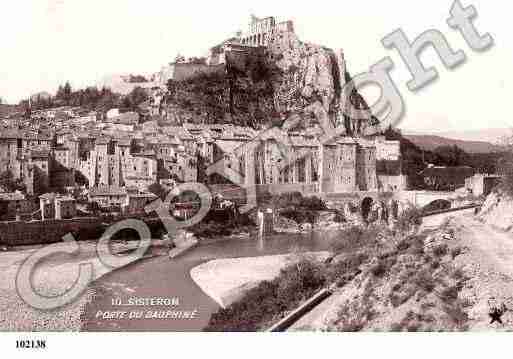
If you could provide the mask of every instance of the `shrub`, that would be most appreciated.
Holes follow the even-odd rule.
[[[450,306],[444,306],[444,308],[443,308],[445,312],[454,323],[456,326],[463,330],[466,329],[465,325],[469,318],[466,312],[464,312],[462,307],[459,305],[452,305]]]
[[[213,314],[205,331],[256,331],[265,327],[268,323],[287,310],[291,310],[298,306],[300,302],[311,296],[326,283],[326,277],[322,265],[305,260],[282,270],[277,278],[271,281],[265,281],[249,291],[237,302]]]
[[[278,208],[295,207],[299,207],[303,199],[302,193],[298,192],[286,192],[274,197],[273,196],[271,201],[274,207]]]
[[[431,273],[426,270],[423,270],[416,275],[414,279],[415,284],[423,290],[428,293],[430,293],[435,289],[436,285],[435,281],[432,276]]]
[[[424,242],[425,236],[421,235],[417,235],[415,236],[409,236],[407,237],[397,244],[396,248],[399,252],[412,254],[416,254],[420,255],[424,253]]]
[[[455,301],[458,297],[458,288],[455,286],[451,286],[442,290],[440,294],[440,299],[444,302],[448,304],[449,304]]]
[[[364,229],[359,226],[352,226],[339,232],[338,240],[332,243],[331,248],[335,253],[352,253],[357,252],[363,249],[368,250],[375,250],[380,244],[378,239],[379,228],[375,227],[371,227]]]
[[[271,202],[275,208],[285,208],[289,207],[306,209],[313,210],[323,210],[327,208],[325,202],[321,199],[315,196],[304,197],[300,192],[287,192],[281,194],[277,196],[272,197]]]
[[[401,231],[406,232],[419,225],[422,224],[421,212],[418,208],[410,207],[404,211],[398,219],[397,224],[397,228]]]
[[[395,258],[387,258],[385,259],[379,259],[377,263],[371,268],[371,273],[376,277],[382,277],[389,272],[390,268],[395,264]]]
[[[455,247],[451,249],[451,255],[452,259],[454,259],[460,255],[461,255],[463,251],[461,247]]]
[[[438,257],[442,257],[448,254],[449,249],[447,244],[442,244],[435,246],[433,249],[433,254]]]
[[[359,267],[368,259],[368,255],[364,253],[360,253],[351,255],[346,258],[342,261],[331,265],[327,268],[326,275],[326,281],[329,283],[336,283],[340,286],[353,279],[356,275],[360,273]]]

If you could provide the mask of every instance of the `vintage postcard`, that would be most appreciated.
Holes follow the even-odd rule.
[[[320,3],[276,2],[177,3],[168,1],[80,1],[48,0],[5,3],[0,26],[0,322],[1,332],[400,332],[509,331],[513,329],[513,123],[507,108],[513,51],[508,5],[474,0],[460,0]],[[45,349],[45,339],[19,339],[16,348]]]

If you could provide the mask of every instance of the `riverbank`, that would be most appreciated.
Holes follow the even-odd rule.
[[[196,266],[217,259],[239,258],[278,255],[287,255],[291,253],[317,252],[330,250],[330,236],[314,232],[312,235],[272,235],[260,241],[256,236],[236,235],[226,238],[210,239],[206,241],[201,240],[199,245],[172,260],[167,255],[140,261],[136,264],[127,266],[107,274],[90,285],[96,294],[91,302],[87,304],[80,331],[201,331],[207,326],[213,313],[219,310],[220,305],[203,291],[192,279],[190,272]],[[98,312],[114,311],[119,310],[119,306],[113,305],[113,300],[119,300],[125,303],[132,297],[178,297],[180,304],[174,310],[187,311],[196,311],[195,319],[160,319],[144,318],[132,320],[126,319],[104,319],[96,317]],[[122,308],[128,312],[146,309],[129,305]],[[170,309],[165,307],[155,307],[150,309],[164,311]]]
[[[277,277],[282,269],[299,262],[305,260],[321,262],[325,260],[330,256],[330,252],[326,251],[319,252],[311,252],[244,258],[234,258],[213,260],[202,264],[193,268],[190,272],[191,278],[200,288],[223,308],[225,308],[238,300],[249,290],[264,281],[269,281]]]
[[[86,290],[71,303],[58,309],[48,311],[35,309],[23,301],[18,294],[15,283],[17,274],[20,267],[31,255],[44,246],[30,246],[0,253],[0,270],[2,274],[0,278],[0,331],[78,331],[81,326],[81,319],[85,306],[94,298],[94,291]],[[34,275],[34,285],[36,290],[40,295],[49,296],[54,296],[62,293],[74,284],[78,277],[80,265],[91,264],[93,271],[93,280],[97,280],[113,270],[106,266],[98,259],[96,249],[96,242],[86,241],[80,243],[80,253],[73,256],[61,254],[54,256],[40,263]],[[121,254],[132,250],[137,247],[137,242],[115,242],[111,250],[115,254]]]

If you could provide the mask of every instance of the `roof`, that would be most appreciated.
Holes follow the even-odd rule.
[[[474,175],[474,170],[472,167],[466,166],[438,167],[428,167],[419,173],[426,177],[446,176],[447,177],[460,177],[464,176],[466,177],[470,177]]]
[[[40,195],[39,198],[42,199],[53,201],[58,195],[59,194],[53,193],[47,193]]]
[[[134,198],[148,198],[152,199],[158,197],[155,194],[151,193],[138,193],[136,194],[129,194],[129,197]]]
[[[314,137],[300,136],[292,136],[291,135],[290,140],[293,146],[304,147],[316,147],[319,145],[319,141]]]
[[[25,196],[22,193],[18,192],[13,192],[9,193],[0,193],[0,201],[16,201],[25,200]]]
[[[194,138],[193,137],[186,128],[178,126],[168,126],[163,128],[165,133],[172,135],[174,135],[180,139],[183,140],[191,140]]]
[[[57,151],[65,151],[70,149],[66,146],[62,144],[57,144],[59,145],[55,146],[54,150]]]
[[[33,150],[35,151],[31,151],[31,157],[34,158],[48,158],[49,156],[49,151],[47,150]]]
[[[106,121],[108,122],[129,125],[135,125],[139,123],[139,114],[136,112],[125,112],[127,113],[122,113],[117,116],[111,118]]]
[[[234,153],[235,149],[239,147],[241,144],[241,142],[235,141],[230,141],[218,140],[214,143],[225,153]]]
[[[125,138],[117,140],[118,145],[123,146],[130,146],[132,142],[133,141],[129,138]]]
[[[10,128],[11,129],[2,130],[0,133],[0,138],[5,139],[25,139],[38,140],[49,141],[53,138],[51,133],[39,133],[32,131],[23,130]]]
[[[96,139],[95,143],[100,145],[107,144],[112,140],[108,137],[104,136],[101,136]]]
[[[127,195],[127,191],[126,188],[122,187],[112,186],[101,186],[99,187],[93,187],[89,189],[89,195],[92,196],[115,195]]]

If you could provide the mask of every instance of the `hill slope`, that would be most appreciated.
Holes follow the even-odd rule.
[[[468,153],[482,153],[499,152],[503,150],[501,146],[482,141],[467,141],[454,139],[433,135],[405,135],[403,136],[424,150],[431,151],[438,147],[450,145],[451,146],[455,145],[462,149]]]
[[[168,113],[179,122],[184,120],[205,123],[230,123],[255,127],[277,125],[288,130],[318,126],[325,128],[330,124],[344,125],[346,133],[355,135],[376,133],[377,121],[372,115],[364,99],[354,88],[343,87],[352,78],[347,71],[344,56],[341,50],[333,50],[318,45],[301,42],[293,32],[276,32],[269,38],[267,47],[249,48],[225,53],[226,63],[217,73],[199,75],[184,81],[169,81],[168,86],[169,93],[166,102]],[[356,118],[353,107],[365,114]]]

